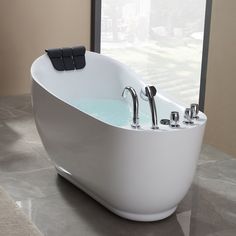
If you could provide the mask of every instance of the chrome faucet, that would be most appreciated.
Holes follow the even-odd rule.
[[[147,96],[149,103],[151,112],[152,120],[152,129],[158,129],[158,124],[157,113],[155,101],[154,96],[156,95],[156,91],[157,92],[155,87],[153,86],[146,86],[145,89],[145,96]]]
[[[139,122],[139,106],[138,97],[136,92],[134,88],[128,86],[126,87],[125,87],[122,93],[122,97],[126,97],[126,91],[129,91],[132,97],[133,103],[133,120],[131,126],[134,128],[138,128],[140,127]]]

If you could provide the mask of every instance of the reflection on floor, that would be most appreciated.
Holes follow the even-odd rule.
[[[57,176],[56,172],[45,151],[38,136],[32,114],[30,96],[25,96],[0,98],[0,185],[15,199],[18,204],[43,233],[48,236],[76,236],[81,235],[96,236],[133,236],[151,235],[172,236],[236,236],[236,159],[221,152],[209,146],[204,146],[202,152],[194,182],[189,192],[179,206],[175,214],[166,219],[159,222],[147,223],[132,222],[121,218],[111,213],[81,191],[62,178]]]

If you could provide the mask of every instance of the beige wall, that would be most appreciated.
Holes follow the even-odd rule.
[[[206,92],[205,111],[208,117],[208,121],[205,138],[205,142],[213,145],[236,157],[236,0],[213,0],[212,19],[211,26],[208,65]]]
[[[54,47],[84,45],[89,49],[90,41],[90,0],[1,0],[0,3],[0,95],[24,94],[30,92],[30,66],[33,60],[41,54],[44,53],[44,49]]]

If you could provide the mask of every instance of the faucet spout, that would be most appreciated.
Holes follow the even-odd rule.
[[[146,86],[145,89],[145,94],[148,98],[149,103],[151,112],[152,122],[152,129],[157,129],[159,128],[158,125],[157,113],[155,101],[154,96],[156,95],[156,91],[157,92],[155,87],[153,86]]]
[[[139,122],[139,103],[137,94],[134,88],[133,88],[129,86],[128,86],[126,87],[125,87],[122,93],[122,97],[125,97],[126,95],[126,91],[129,91],[132,97],[133,103],[133,120],[131,126],[134,128],[138,128],[140,127]]]

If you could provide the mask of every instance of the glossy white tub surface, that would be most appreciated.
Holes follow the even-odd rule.
[[[206,116],[200,112],[199,118],[192,127],[183,124],[183,114],[185,108],[166,96],[157,89],[158,93],[156,99],[158,119],[169,118],[171,111],[180,111],[180,122],[181,128],[175,129],[159,124],[159,130],[151,130],[151,118],[143,122],[140,117],[141,128],[136,130],[131,128],[129,120],[124,126],[119,126],[100,120],[76,107],[72,101],[82,101],[86,99],[120,100],[124,101],[121,95],[125,86],[132,86],[139,93],[145,85],[136,74],[122,64],[105,56],[90,52],[86,52],[86,67],[80,70],[59,72],[53,68],[47,54],[36,59],[31,68],[32,82],[32,97],[34,114],[37,128],[44,146],[54,163],[59,174],[63,176],[113,212],[125,218],[140,221],[153,221],[165,218],[174,212],[178,204],[184,197],[191,185],[194,175],[201,147],[206,120]],[[140,111],[150,117],[150,110],[148,102],[144,101],[139,97]],[[132,112],[132,102],[128,94],[125,102],[129,104]],[[130,111],[130,121],[133,115]],[[119,120],[119,113],[116,119]]]

